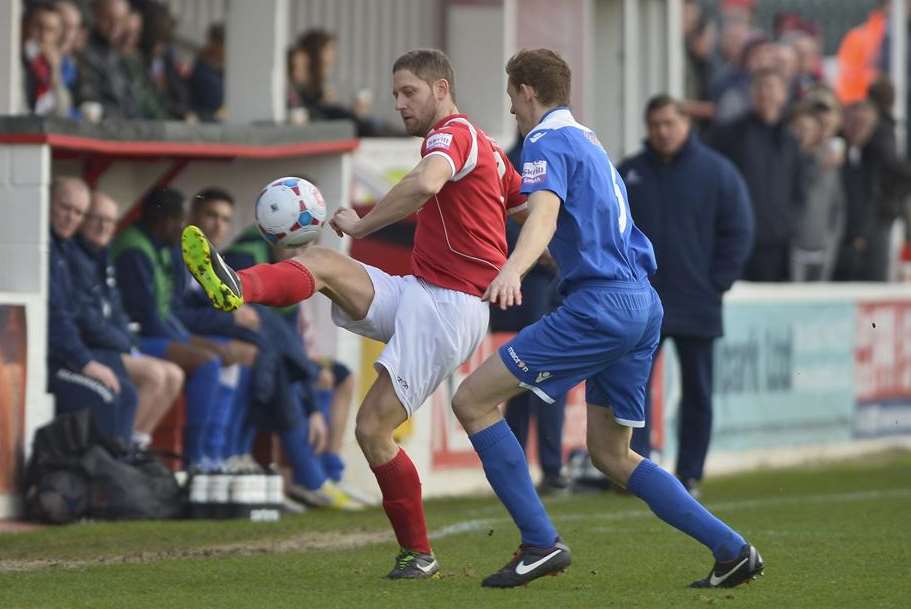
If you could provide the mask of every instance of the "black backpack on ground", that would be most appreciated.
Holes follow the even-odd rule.
[[[183,495],[171,472],[150,454],[132,455],[118,445],[107,441],[96,434],[91,412],[86,409],[54,418],[52,422],[37,430],[25,477],[26,513],[29,519],[58,524],[72,522],[84,517],[114,520],[119,519],[157,519],[177,517],[183,511]]]

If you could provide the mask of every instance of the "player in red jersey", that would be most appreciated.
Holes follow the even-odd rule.
[[[437,50],[413,50],[400,57],[393,66],[393,97],[408,134],[423,137],[422,160],[362,219],[351,209],[338,209],[329,224],[339,233],[361,238],[417,212],[417,223],[412,259],[412,275],[396,277],[330,249],[312,246],[292,260],[233,272],[192,226],[185,229],[183,241],[184,260],[217,308],[230,310],[246,302],[286,306],[321,292],[333,300],[333,320],[342,328],[387,343],[375,366],[379,374],[358,412],[355,436],[377,479],[383,496],[383,506],[402,549],[388,578],[428,578],[440,571],[428,539],[418,474],[412,461],[393,439],[393,431],[419,408],[439,384],[473,353],[488,329],[489,307],[480,297],[506,261],[505,214],[524,212],[526,205],[519,191],[521,180],[499,147],[459,112],[455,102],[453,70],[445,54]]]

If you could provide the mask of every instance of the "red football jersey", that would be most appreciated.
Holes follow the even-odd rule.
[[[500,147],[481,130],[472,125],[464,115],[452,115],[442,120],[433,127],[424,140],[421,151],[422,156],[439,155],[449,161],[453,175],[436,196],[427,200],[418,212],[412,259],[412,271],[414,275],[438,286],[480,296],[496,276],[506,260],[507,248],[505,233],[506,214],[524,209],[526,197],[520,193],[521,179]]]

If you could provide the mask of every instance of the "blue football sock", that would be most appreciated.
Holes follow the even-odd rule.
[[[131,444],[133,435],[135,419],[135,414],[138,407],[138,399],[135,388],[128,378],[121,378],[121,392],[116,396],[115,401],[117,405],[116,413],[116,417],[118,436],[128,447]]]
[[[190,375],[186,387],[186,420],[184,434],[184,458],[187,465],[194,465],[202,459],[206,424],[210,412],[214,411],[219,389],[219,374],[221,365],[220,360],[215,359],[199,367]]]
[[[315,455],[308,439],[308,425],[305,420],[296,426],[281,433],[282,446],[291,465],[294,483],[305,487],[310,490],[315,490],[321,487],[327,478],[322,466],[319,456]]]
[[[240,450],[240,454],[251,454],[252,452],[256,434],[256,429],[249,417],[245,421],[243,426],[240,431],[239,444]]]
[[[672,526],[696,539],[709,548],[717,560],[724,561],[734,559],[746,542],[740,535],[706,509],[688,493],[684,486],[671,474],[647,459],[643,459],[631,475],[627,483],[628,490],[645,501],[657,516]]]
[[[221,367],[219,375],[219,386],[216,399],[212,410],[206,420],[205,429],[205,438],[203,451],[204,455],[214,462],[220,461],[224,452],[226,440],[228,424],[234,408],[236,390],[239,378],[239,365]]]
[[[250,399],[250,385],[251,371],[249,366],[240,366],[240,370],[233,404],[227,426],[223,455],[225,459],[244,453],[241,446],[242,430],[245,424],[248,414]]]
[[[338,453],[324,452],[321,456],[322,467],[329,478],[335,482],[341,481],[345,467],[344,461]]]
[[[332,389],[322,389],[316,388],[314,394],[317,406],[322,413],[326,420],[327,424],[329,423],[331,415],[330,411],[333,394],[334,393]]]
[[[486,476],[493,489],[510,514],[520,530],[523,544],[544,547],[552,547],[557,537],[557,533],[546,512],[533,486],[524,453],[516,438],[505,421],[501,420],[497,423],[468,437],[472,443],[482,462]]]

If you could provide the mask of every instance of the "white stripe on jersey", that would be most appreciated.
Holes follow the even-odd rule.
[[[435,155],[441,156],[447,160],[450,166],[451,172],[450,181],[456,173],[455,163],[450,155],[444,152],[437,150],[438,151],[433,151],[427,154],[424,158]]]
[[[445,123],[442,128],[456,122],[465,124],[468,128],[470,132],[472,140],[471,147],[467,158],[461,170],[453,176],[450,180],[455,182],[460,180],[470,173],[477,165],[478,153],[477,133],[474,127],[470,122],[463,118],[455,118]]]

